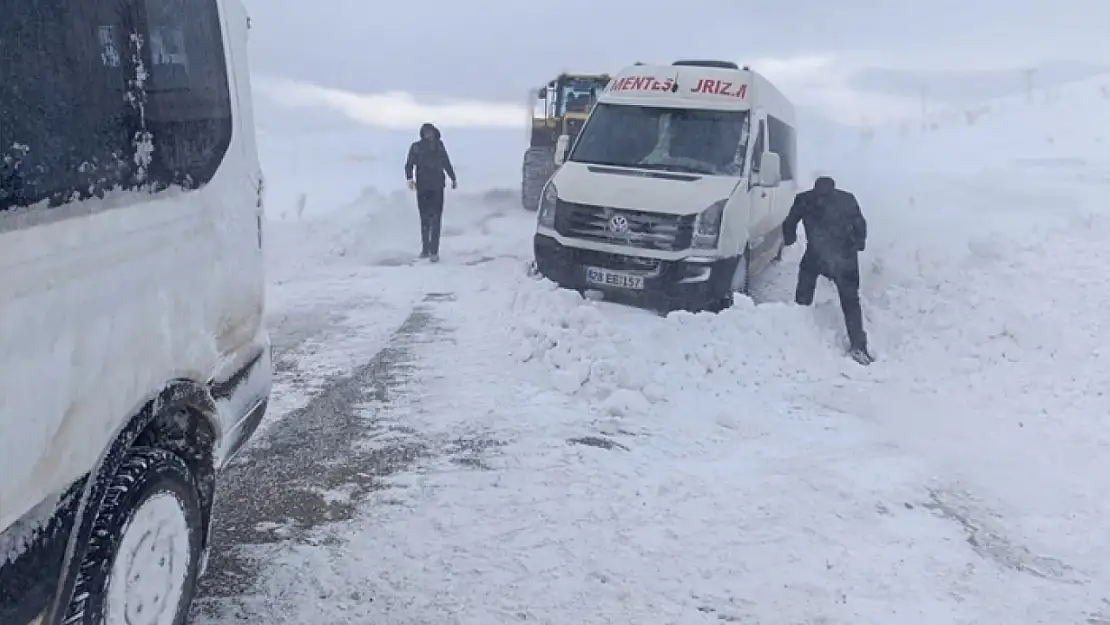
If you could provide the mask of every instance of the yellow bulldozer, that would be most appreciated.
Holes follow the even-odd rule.
[[[522,203],[525,209],[535,212],[538,208],[543,188],[555,171],[555,150],[560,136],[565,135],[569,138],[568,146],[572,145],[599,96],[611,79],[609,75],[569,74],[564,73],[529,95],[530,119],[529,123],[530,143],[523,157],[522,174]]]

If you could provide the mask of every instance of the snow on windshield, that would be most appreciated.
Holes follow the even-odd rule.
[[[745,111],[721,111],[600,104],[595,110],[573,150],[569,160],[584,163],[637,167],[718,175],[741,175],[744,168],[749,132],[749,114]]]

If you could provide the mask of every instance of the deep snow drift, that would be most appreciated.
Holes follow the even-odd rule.
[[[1098,603],[1099,584],[1110,580],[1108,541],[1090,531],[1110,515],[1110,436],[1107,432],[1110,328],[1107,238],[1110,234],[1110,154],[1097,130],[1110,128],[1110,78],[1071,85],[1034,104],[997,103],[970,128],[942,128],[922,137],[897,138],[859,149],[836,176],[858,194],[872,225],[873,240],[863,260],[866,322],[881,363],[864,371],[842,360],[843,326],[829,286],[813,312],[776,302],[732,310],[719,317],[676,315],[669,319],[634,319],[563,294],[531,293],[515,314],[529,347],[524,359],[545,365],[554,387],[576,394],[643,428],[643,414],[671,414],[669,423],[689,435],[707,420],[743,430],[757,423],[784,437],[775,450],[800,449],[806,436],[791,427],[797,414],[833,420],[832,431],[815,436],[831,452],[806,459],[824,466],[826,489],[855,499],[855,513],[871,505],[860,494],[874,496],[906,475],[883,458],[893,453],[922,459],[905,498],[963,526],[970,543],[928,547],[936,565],[952,557],[944,584],[961,578],[973,588],[998,583],[998,606],[965,598],[964,609],[933,614],[904,597],[885,594],[888,619],[898,605],[917,622],[1081,622]],[[834,450],[835,432],[861,426],[880,441],[875,448]],[[863,531],[841,528],[827,538],[857,555],[866,548],[846,536]],[[859,572],[884,577],[896,573],[885,563],[858,561]],[[884,622],[847,605],[839,614],[852,622]],[[961,550],[986,558],[974,571],[956,563]],[[824,510],[830,523],[841,515],[810,493],[807,505]],[[948,593],[916,591],[942,605]],[[864,544],[881,545],[881,536],[864,534]],[[1030,603],[1006,595],[1020,587]],[[892,563],[903,557],[887,544]],[[877,493],[862,488],[872,478]]]
[[[451,336],[420,347],[410,392],[387,416],[435,441],[484,436],[498,441],[469,469],[434,455],[366,502],[358,520],[321,531],[314,542],[252,551],[272,564],[252,595],[197,625],[238,622],[301,623],[698,623],[957,624],[1110,623],[1110,539],[1104,529],[1110,515],[1109,318],[1110,156],[1093,135],[1068,128],[1110,128],[1110,107],[1098,80],[1058,89],[1052,101],[1001,107],[975,121],[901,138],[894,128],[839,162],[835,177],[857,194],[871,223],[872,240],[863,258],[864,308],[878,363],[865,369],[844,358],[842,322],[831,285],[823,282],[812,310],[788,303],[800,245],[756,287],[756,298],[724,313],[658,317],[645,311],[587,300],[525,276],[521,265],[529,258],[530,216],[516,211],[515,200],[456,199],[456,235],[444,241],[444,264],[408,266],[403,254],[416,222],[407,195],[372,195],[320,217],[273,226],[276,315],[328,296],[359,320],[389,317],[360,305],[351,293],[379,293],[397,315],[429,292],[452,295],[427,307]],[[351,344],[299,356],[337,368],[373,343],[352,337]],[[1020,135],[1054,137],[1053,142],[1013,140]]]

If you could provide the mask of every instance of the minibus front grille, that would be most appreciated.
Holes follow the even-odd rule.
[[[620,271],[627,271],[650,275],[659,274],[663,268],[663,261],[658,259],[603,252],[581,248],[564,248],[572,251],[574,262],[579,265],[585,265]]]
[[[696,214],[680,215],[621,209],[561,201],[557,203],[555,226],[556,231],[562,236],[617,245],[660,251],[678,251],[690,248]]]

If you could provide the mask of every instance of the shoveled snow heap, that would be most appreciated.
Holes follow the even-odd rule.
[[[832,371],[849,369],[830,315],[817,317],[804,308],[777,302],[754,307],[750,299],[740,298],[737,306],[718,315],[677,312],[665,320],[640,310],[624,310],[583,300],[576,292],[549,288],[522,291],[515,303],[514,314],[522,339],[519,357],[524,362],[541,362],[549,368],[552,384],[560,390],[600,404],[613,416],[640,415],[657,406],[674,408],[692,417],[716,410],[731,413],[740,405],[746,410],[766,409],[764,398],[778,398],[807,383],[821,382]]]
[[[575,552],[604,558],[606,574],[641,593],[675,601],[673,613],[637,594],[658,610],[654,622],[681,622],[680,597],[703,601],[711,614],[759,623],[789,623],[824,617],[831,623],[989,623],[1082,622],[1107,613],[1100,592],[1110,580],[1110,543],[1090,534],[1110,513],[1110,435],[1107,431],[1110,327],[1104,312],[1110,304],[1110,276],[1105,271],[1110,223],[1103,215],[1061,225],[1048,218],[1042,233],[1024,240],[965,246],[963,256],[885,268],[883,290],[867,297],[869,328],[884,360],[865,370],[844,358],[842,321],[830,285],[813,310],[782,303],[742,304],[720,315],[678,313],[667,318],[590,301],[541,283],[518,294],[513,310],[518,361],[534,366],[537,381],[603,412],[591,420],[599,435],[614,437],[633,448],[636,459],[614,471],[594,505],[605,501],[616,546],[594,545]]]
[[[522,290],[512,308],[519,362],[530,363],[539,382],[606,413],[593,420],[600,433],[654,448],[666,489],[635,488],[649,514],[618,513],[613,521],[639,537],[644,523],[674,540],[674,552],[653,544],[656,565],[690,582],[691,595],[726,577],[738,594],[722,600],[742,622],[780,623],[820,617],[843,623],[962,623],[1109,622],[1110,542],[1091,532],[1110,517],[1110,324],[1110,254],[1104,242],[1110,239],[1110,159],[1093,154],[1066,160],[1031,146],[1008,161],[997,154],[978,162],[974,143],[963,147],[963,172],[907,156],[900,170],[882,166],[883,153],[862,154],[836,177],[859,196],[872,225],[872,241],[862,259],[864,314],[879,362],[866,370],[843,358],[843,323],[831,284],[822,285],[813,310],[782,302],[744,303],[720,315],[674,314],[667,318],[590,301],[540,282]],[[652,569],[657,584],[670,577],[633,556],[627,572],[640,588],[652,584],[632,571]],[[1052,176],[1029,163],[1053,163]],[[796,263],[799,249],[792,249],[785,263]]]

